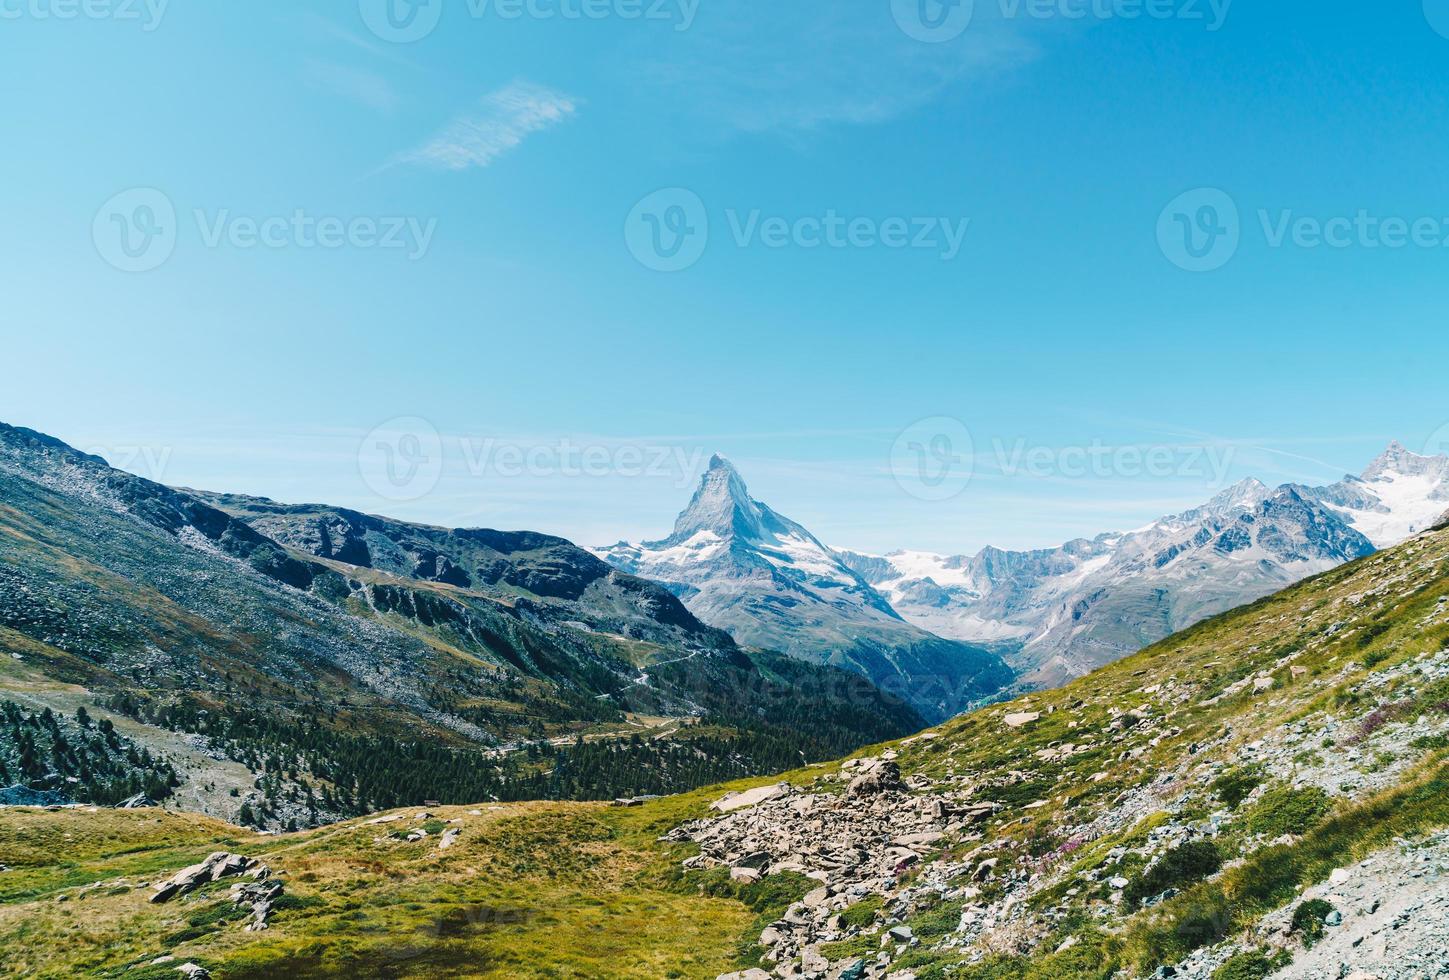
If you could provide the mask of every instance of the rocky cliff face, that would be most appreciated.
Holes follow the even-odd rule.
[[[429,582],[493,596],[543,622],[583,624],[599,632],[689,649],[725,649],[734,646],[727,634],[702,623],[672,593],[658,584],[618,571],[589,552],[561,538],[534,532],[508,532],[486,529],[447,529],[417,525],[321,505],[287,505],[264,499],[190,491],[194,495],[290,549],[357,568],[372,569],[400,579]]]

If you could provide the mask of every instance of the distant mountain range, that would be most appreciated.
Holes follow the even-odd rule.
[[[41,433],[0,424],[0,717],[89,746],[79,708],[116,729],[89,757],[17,745],[0,752],[0,798],[116,800],[137,791],[173,793],[190,808],[277,829],[428,799],[587,798],[666,792],[843,754],[862,744],[906,733],[1013,689],[1055,685],[1225,610],[1403,540],[1440,522],[1449,510],[1449,458],[1418,456],[1395,444],[1361,474],[1322,488],[1242,482],[1199,507],[1140,528],[1033,552],[867,555],[829,548],[804,527],[754,499],[731,464],[716,456],[668,538],[589,551],[546,533],[426,527],[334,507],[171,488],[128,474]]]
[[[80,707],[126,734],[104,757],[111,776],[69,754],[0,753],[0,799],[17,776],[21,798],[114,800],[128,785],[173,790],[191,808],[274,829],[431,799],[594,798],[678,789],[744,774],[779,770],[924,726],[910,706],[843,671],[740,648],[727,633],[704,624],[666,588],[615,569],[563,539],[535,533],[428,528],[341,509],[173,489],[124,472],[41,433],[0,424],[0,711],[72,716]],[[155,767],[110,765],[128,747]]]
[[[1307,577],[1398,543],[1437,524],[1449,510],[1449,456],[1419,456],[1394,443],[1362,473],[1326,487],[1287,485],[1273,489],[1255,480],[1245,481],[1192,510],[1164,518],[1138,530],[1073,541],[1055,549],[1014,553],[990,547],[971,557],[902,552],[881,556],[838,551],[839,557],[880,593],[903,618],[939,635],[969,642],[997,645],[1026,686],[1056,686],[1216,614],[1266,596]]]
[[[672,533],[663,540],[638,544],[622,542],[597,552],[618,569],[663,583],[705,622],[728,631],[741,644],[780,651],[799,660],[846,667],[905,697],[930,720],[941,720],[994,693],[1012,680],[1012,673],[995,653],[975,644],[938,636],[905,620],[859,572],[802,526],[751,497],[742,478],[729,462],[715,455],[687,508],[678,516]]]
[[[703,621],[725,630],[746,645],[778,650],[798,659],[847,666],[894,690],[898,686],[929,719],[953,713],[1007,685],[1000,660],[1010,666],[1016,688],[1053,687],[1143,648],[1181,629],[1429,529],[1449,511],[1449,457],[1418,456],[1396,442],[1361,474],[1326,487],[1270,486],[1248,479],[1199,506],[1130,532],[1107,533],[1052,549],[1018,552],[989,548],[969,557],[907,551],[875,556],[826,546],[806,528],[753,499],[735,467],[716,456],[670,536],[660,541],[611,545],[596,552],[618,569],[663,583]]]

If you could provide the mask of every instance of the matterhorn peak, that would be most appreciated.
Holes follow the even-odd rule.
[[[722,538],[729,538],[739,534],[750,539],[761,535],[761,508],[750,496],[746,483],[726,457],[716,454],[711,457],[708,468],[702,478],[689,505],[678,517],[669,541],[675,543],[686,541],[703,532],[710,532]]]

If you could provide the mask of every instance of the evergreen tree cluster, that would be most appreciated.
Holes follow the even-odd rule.
[[[76,802],[114,805],[142,793],[156,803],[168,798],[180,781],[172,765],[122,736],[109,719],[94,720],[82,705],[73,719],[60,716],[47,707],[36,713],[9,701],[0,702],[0,786],[18,786],[37,791],[51,791]]]
[[[356,721],[345,706],[292,711],[205,707],[186,699],[161,700],[145,693],[125,692],[112,696],[106,707],[151,725],[207,736],[214,749],[257,773],[257,797],[242,808],[242,823],[285,829],[433,801],[448,805],[529,800],[596,800],[683,792],[713,783],[786,770],[849,753],[869,737],[889,738],[901,733],[900,720],[844,698],[771,698],[768,710],[758,706],[714,712],[661,738],[576,739],[560,746],[541,737],[544,725],[530,725],[540,735],[507,752],[445,742],[435,737],[411,738],[352,728]]]

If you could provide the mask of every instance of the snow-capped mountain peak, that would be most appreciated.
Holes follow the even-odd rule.
[[[1393,440],[1386,450],[1366,467],[1360,477],[1363,481],[1370,482],[1385,476],[1421,473],[1437,460],[1441,460],[1445,457],[1429,457],[1421,456],[1410,451],[1399,440]]]
[[[1244,508],[1251,509],[1272,495],[1273,490],[1257,478],[1248,478],[1216,495],[1209,501],[1207,507],[1211,510],[1221,513],[1225,513]]]
[[[664,583],[703,621],[727,630],[745,645],[776,649],[801,659],[846,665],[880,683],[894,684],[927,718],[945,717],[1010,681],[1010,672],[996,655],[958,641],[943,639],[909,623],[857,571],[805,528],[752,497],[737,469],[721,456],[714,457],[668,539],[634,544],[625,542],[596,551],[600,557],[622,570]]]
[[[725,540],[738,535],[750,540],[759,540],[765,536],[763,507],[750,497],[748,488],[733,465],[725,458],[717,454],[711,457],[709,466],[688,506],[678,515],[673,532],[666,540],[666,544],[679,545],[705,531]]]
[[[1142,531],[1148,531],[1158,528],[1169,528],[1198,524],[1209,519],[1227,520],[1244,511],[1251,511],[1274,495],[1274,491],[1256,478],[1248,478],[1216,495],[1203,505],[1161,520]]]
[[[1324,488],[1308,489],[1304,492],[1332,509],[1379,548],[1390,547],[1437,524],[1449,506],[1449,455],[1426,456],[1414,453],[1396,440],[1357,477],[1348,476],[1338,483]]]

